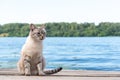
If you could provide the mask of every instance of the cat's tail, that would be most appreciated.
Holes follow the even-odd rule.
[[[51,70],[44,71],[44,73],[48,75],[53,74],[54,74],[61,71],[62,69],[62,67],[61,67]]]

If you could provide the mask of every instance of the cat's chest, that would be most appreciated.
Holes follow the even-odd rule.
[[[32,57],[35,56],[41,56],[42,52],[42,45],[34,44],[25,44],[22,49],[22,54],[24,54]]]

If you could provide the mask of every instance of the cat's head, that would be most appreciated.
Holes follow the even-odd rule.
[[[30,31],[29,36],[30,36],[35,40],[41,41],[41,40],[45,39],[46,35],[46,33],[45,26],[43,25],[39,27],[37,27],[33,24],[30,24]]]

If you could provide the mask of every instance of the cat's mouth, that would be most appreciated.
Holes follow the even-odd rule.
[[[42,36],[40,36],[39,39],[42,40],[45,38]]]

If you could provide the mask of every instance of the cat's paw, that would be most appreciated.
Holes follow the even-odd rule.
[[[47,75],[43,72],[39,72],[39,76],[44,76]]]
[[[28,70],[25,71],[25,76],[30,76],[31,74],[32,73]]]
[[[29,76],[32,75],[28,73],[26,74],[25,75],[25,76]]]

